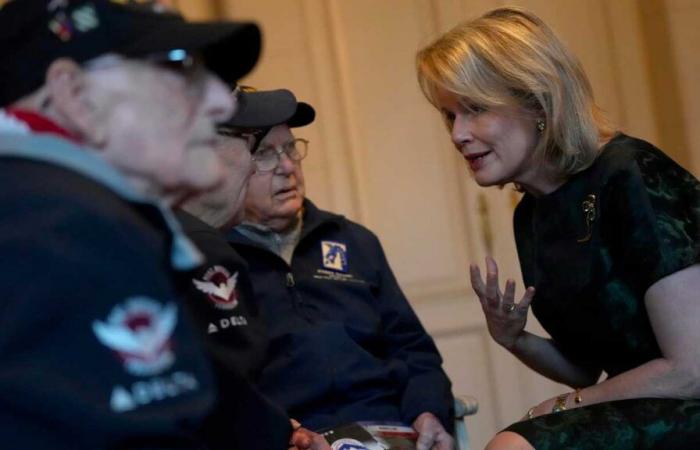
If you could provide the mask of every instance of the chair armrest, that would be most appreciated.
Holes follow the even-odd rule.
[[[466,395],[460,396],[455,396],[454,400],[455,416],[456,419],[460,419],[466,416],[473,415],[477,413],[478,409],[478,400],[474,397]]]

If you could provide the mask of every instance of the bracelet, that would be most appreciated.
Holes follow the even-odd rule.
[[[557,396],[553,407],[551,411],[553,413],[555,413],[563,411],[567,409],[566,404],[567,398],[568,400],[569,393],[565,393],[558,396]]]
[[[534,411],[535,407],[531,407],[527,412],[527,418],[529,419],[533,419],[534,417]]]
[[[574,405],[578,406],[584,401],[581,394],[582,388],[577,388],[574,392],[562,394],[557,396],[553,407],[551,412],[554,413],[562,411],[567,410],[566,403],[570,394],[573,394]]]

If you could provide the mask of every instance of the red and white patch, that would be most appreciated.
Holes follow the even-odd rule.
[[[92,327],[95,334],[100,342],[115,352],[123,362],[126,371],[135,376],[149,376],[158,374],[171,367],[175,360],[175,356],[172,350],[171,337],[177,323],[177,308],[175,304],[169,303],[164,306],[154,300],[147,297],[130,297],[122,304],[114,307],[105,321],[94,320]]]
[[[207,270],[204,275],[202,280],[193,279],[192,281],[197,289],[206,294],[209,299],[217,308],[225,310],[230,310],[237,307],[239,294],[236,288],[238,275],[238,271],[232,275],[227,269],[219,265],[215,265]]]

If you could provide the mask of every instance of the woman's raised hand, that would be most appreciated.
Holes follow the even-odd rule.
[[[519,302],[515,303],[515,280],[507,279],[504,291],[500,290],[498,278],[498,268],[494,258],[486,257],[486,283],[482,278],[479,266],[475,264],[470,264],[470,276],[472,286],[478,297],[485,315],[489,332],[495,341],[507,349],[511,349],[522,334],[526,323],[529,306],[535,292],[534,286],[527,288],[523,296]]]

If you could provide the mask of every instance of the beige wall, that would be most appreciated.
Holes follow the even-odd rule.
[[[663,67],[651,67],[650,70],[662,73],[670,73],[673,77],[658,85],[655,94],[660,97],[665,97],[670,91],[677,103],[668,105],[668,109],[661,110],[660,114],[669,114],[673,122],[667,124],[670,133],[677,133],[684,139],[678,143],[687,150],[677,152],[683,155],[680,159],[687,167],[691,167],[696,176],[700,175],[700,10],[700,0],[658,0],[665,9],[665,17],[668,27],[667,47],[661,51],[668,52],[670,71]]]
[[[174,5],[187,17],[191,20],[201,20],[214,19],[221,16],[219,2],[214,0],[166,0]]]

